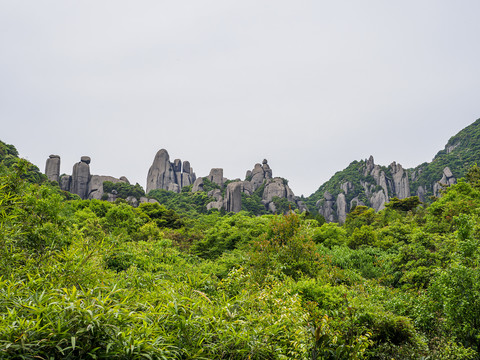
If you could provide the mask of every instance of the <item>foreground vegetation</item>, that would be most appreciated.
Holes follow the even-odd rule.
[[[182,215],[161,205],[149,203],[133,208],[121,200],[114,204],[104,201],[76,199],[38,176],[29,164],[10,155],[0,168],[0,358],[39,359],[448,359],[478,359],[480,347],[480,170],[474,166],[464,180],[446,190],[445,194],[426,208],[419,206],[418,199],[392,200],[386,209],[378,213],[365,207],[356,207],[348,216],[345,225],[321,224],[306,214],[252,216],[245,212],[229,214],[195,212],[195,216]]]

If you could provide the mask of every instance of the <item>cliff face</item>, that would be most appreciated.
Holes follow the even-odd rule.
[[[394,162],[387,167],[381,166],[374,163],[373,155],[367,160],[352,163],[344,170],[335,174],[328,182],[324,184],[315,193],[305,200],[311,211],[316,211],[324,217],[327,222],[344,222],[348,212],[358,205],[368,206],[378,211],[384,209],[387,202],[394,197],[401,199],[416,195],[422,201],[426,201],[429,194],[426,189],[431,189],[430,194],[438,196],[443,185],[451,185],[457,182],[449,167],[444,168],[435,182],[428,187],[418,186],[412,186],[410,181],[415,180],[415,171],[411,169],[404,169],[401,164]]]
[[[399,163],[393,162],[387,167],[376,165],[372,156],[368,160],[354,161],[345,169],[337,173],[306,200],[309,210],[320,213],[328,222],[343,222],[348,212],[356,205],[365,205],[373,208],[378,211],[384,208],[384,204],[394,197],[401,199],[411,196],[418,196],[422,202],[428,202],[431,196],[440,197],[442,188],[456,183],[457,179],[463,177],[471,166],[480,162],[480,119],[449,139],[443,150],[439,151],[430,163],[424,163],[412,169],[404,169]]]

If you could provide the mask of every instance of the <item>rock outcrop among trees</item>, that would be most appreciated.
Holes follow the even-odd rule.
[[[127,178],[123,176],[119,178],[101,175],[92,175],[90,172],[90,166],[91,158],[87,156],[82,156],[80,161],[73,166],[72,175],[55,176],[60,172],[60,157],[57,155],[51,155],[47,160],[45,173],[50,181],[57,181],[61,189],[77,195],[82,199],[95,199],[99,200],[105,198],[111,201],[116,199],[116,194],[107,194],[104,190],[104,182],[130,184]],[[131,198],[129,202],[136,202]]]
[[[283,213],[291,209],[297,208],[302,211],[306,211],[306,206],[296,197],[285,179],[279,177],[273,178],[273,174],[265,158],[261,164],[257,163],[252,170],[247,171],[245,181],[240,180],[229,182],[225,191],[225,197],[222,199],[217,198],[206,206],[209,208],[223,209],[228,212],[238,212],[245,208],[241,203],[246,196],[251,200],[254,194],[259,206],[265,211],[274,213],[279,212]],[[220,186],[220,179],[223,175],[223,169],[212,169],[208,177],[209,181]],[[193,191],[197,191],[195,184]],[[226,179],[223,179],[223,184]]]
[[[315,203],[315,207],[327,222],[345,222],[347,213],[357,206],[368,206],[378,211],[382,210],[391,198],[405,199],[411,196],[412,191],[411,180],[415,181],[416,173],[404,169],[401,164],[394,162],[388,167],[383,167],[374,163],[374,159],[372,155],[367,160],[360,162],[354,162],[345,170],[336,174],[339,179],[332,179],[322,186],[324,190],[323,195]],[[443,170],[443,177],[433,184],[433,194],[438,197],[442,188],[456,183],[456,179],[448,167]],[[422,201],[426,201],[426,192],[424,186],[418,186],[413,193]]]
[[[189,162],[186,161],[183,167],[180,159],[175,159],[173,163],[170,160],[167,150],[161,148],[157,153],[154,159],[153,163],[148,172],[146,191],[148,193],[152,190],[159,189],[163,189],[179,193],[183,187],[188,186],[194,183],[196,179],[196,176]]]
[[[47,176],[48,180],[52,181],[59,182],[60,172],[60,163],[61,161],[60,156],[56,155],[50,155],[46,162],[45,173],[46,177]]]

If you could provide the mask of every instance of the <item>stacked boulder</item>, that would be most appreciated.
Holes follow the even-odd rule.
[[[58,155],[50,155],[46,162],[45,173],[46,177],[47,176],[48,180],[52,181],[59,182],[60,176],[60,156]]]
[[[91,158],[87,156],[82,156],[80,162],[76,163],[73,167],[72,175],[64,175],[60,177],[60,156],[56,155],[51,155],[47,160],[45,173],[49,180],[58,182],[62,190],[77,194],[82,199],[100,199],[104,196],[103,183],[105,181],[109,181],[115,183],[119,182],[130,183],[126,177],[117,178],[109,176],[97,175],[91,175],[90,170],[90,166]]]
[[[148,193],[152,190],[159,189],[163,189],[179,193],[183,187],[188,186],[194,183],[196,179],[193,169],[188,161],[183,162],[183,168],[181,159],[175,159],[173,163],[170,160],[168,152],[164,149],[160,149],[157,153],[151,166],[148,173],[147,180],[146,193]]]

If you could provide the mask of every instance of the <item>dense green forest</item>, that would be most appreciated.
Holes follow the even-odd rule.
[[[480,169],[474,165],[458,183],[445,190],[441,197],[428,206],[422,206],[416,197],[399,200],[394,198],[380,213],[359,205],[350,212],[344,225],[319,222],[307,213],[254,216],[244,210],[238,214],[202,211],[206,195],[181,194],[174,202],[177,210],[168,206],[172,199],[168,192],[158,191],[151,194],[162,203],[146,203],[134,208],[121,199],[114,203],[98,200],[84,200],[60,190],[57,184],[48,182],[35,166],[21,159],[13,146],[0,143],[0,358],[11,359],[418,359],[480,359]],[[197,196],[194,209],[189,208],[190,196]]]

